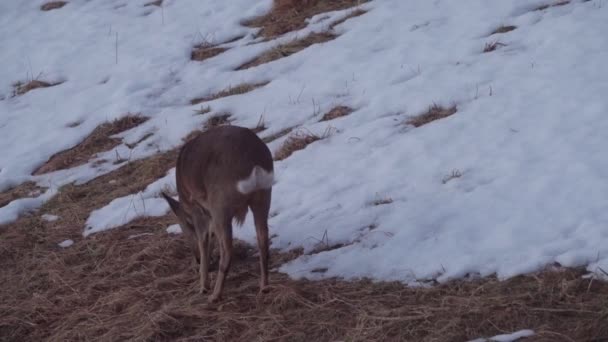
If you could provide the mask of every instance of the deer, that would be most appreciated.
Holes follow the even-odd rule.
[[[264,291],[268,284],[269,240],[268,220],[271,201],[272,185],[275,184],[273,158],[268,146],[250,129],[233,125],[225,125],[209,129],[183,145],[179,152],[176,164],[176,185],[179,201],[173,198],[163,191],[161,193],[175,215],[199,264],[200,294],[207,294],[210,290],[209,267],[212,235],[218,242],[220,254],[219,263],[214,288],[208,299],[209,304],[221,300],[225,280],[231,265],[233,236],[232,222],[241,227],[250,208],[253,214],[259,252],[260,274],[260,292]]]

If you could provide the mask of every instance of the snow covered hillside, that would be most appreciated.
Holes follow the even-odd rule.
[[[305,254],[280,268],[293,277],[368,277],[414,284],[433,279],[440,281],[472,275],[508,277],[537,270],[555,262],[565,266],[587,266],[590,271],[608,270],[608,109],[608,4],[601,0],[521,0],[483,1],[374,0],[355,7],[312,16],[303,28],[274,37],[257,34],[260,29],[240,24],[270,10],[271,1],[164,0],[161,6],[126,0],[72,0],[60,8],[41,12],[41,1],[5,1],[0,4],[0,60],[0,192],[31,180],[46,189],[36,198],[24,196],[0,208],[0,223],[7,223],[51,198],[65,183],[83,183],[132,162],[180,146],[184,137],[214,117],[230,115],[231,124],[258,129],[276,155],[295,136],[315,137],[309,146],[275,162],[278,183],[274,186],[270,221],[273,247],[288,250],[303,247]],[[167,214],[169,208],[157,194],[165,186],[174,187],[174,170],[141,192],[119,199],[90,213],[83,236],[120,226],[137,216]],[[137,113],[146,117],[116,135],[117,143],[72,167],[42,172],[37,170],[54,154],[77,145],[102,123]],[[243,228],[235,230],[236,237],[254,243],[253,223],[249,216]],[[289,50],[313,37],[316,43],[294,53]],[[194,46],[210,58],[191,60]],[[337,108],[343,114],[329,120],[323,115]],[[289,129],[291,133],[272,140],[268,138]],[[24,88],[31,81],[39,81],[37,89]]]

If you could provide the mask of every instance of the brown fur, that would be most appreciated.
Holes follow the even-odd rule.
[[[268,172],[273,172],[273,162],[271,152],[262,140],[254,133],[246,128],[228,125],[212,128],[186,143],[179,154],[176,167],[176,182],[180,203],[163,193],[174,212],[200,263],[201,292],[207,292],[209,288],[209,278],[208,273],[211,235],[216,236],[220,249],[220,257],[218,273],[213,293],[209,298],[210,303],[216,301],[220,298],[223,289],[225,277],[230,267],[232,250],[232,220],[241,226],[250,207],[253,212],[260,254],[261,281],[260,288],[264,289],[268,283],[268,216],[271,198],[271,188],[257,188],[245,195],[237,190],[237,182],[248,178],[256,165]]]

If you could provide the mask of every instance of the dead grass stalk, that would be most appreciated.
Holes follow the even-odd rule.
[[[457,112],[457,106],[452,106],[447,108],[434,104],[433,106],[429,107],[428,111],[419,115],[409,118],[405,123],[411,125],[418,127],[439,119],[445,118],[452,115]]]
[[[312,33],[301,39],[297,39],[285,44],[279,45],[261,54],[252,60],[241,65],[235,70],[243,70],[263,64],[289,56],[298,52],[314,44],[323,43],[334,39],[338,36],[329,32],[322,32],[320,33]]]

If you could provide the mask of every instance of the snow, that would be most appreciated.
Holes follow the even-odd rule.
[[[44,220],[48,222],[53,222],[59,219],[59,216],[48,214],[44,214],[40,217]]]
[[[524,337],[529,337],[535,335],[534,331],[527,329],[523,330],[522,330],[509,334],[503,334],[492,337],[488,339],[484,339],[482,338],[470,341],[471,342],[484,342],[488,341],[495,342],[512,342]]]
[[[87,220],[85,230],[83,234],[85,237],[91,234],[120,226],[125,224],[136,218],[144,216],[152,217],[165,215],[169,211],[169,207],[166,201],[160,195],[161,190],[171,185],[175,178],[175,169],[173,168],[162,178],[148,185],[146,189],[136,194],[126,196],[114,199],[109,204],[102,208],[93,211]]]
[[[23,211],[41,206],[59,186],[71,182],[81,183],[121,166],[108,163],[92,166],[94,162],[128,154],[133,161],[178,146],[184,136],[216,113],[232,112],[233,124],[254,127],[262,115],[268,129],[259,135],[267,136],[296,125],[320,135],[331,126],[333,134],[276,164],[270,223],[273,247],[287,250],[303,246],[306,254],[280,268],[295,278],[343,277],[401,281],[411,284],[427,279],[445,281],[471,274],[504,278],[537,270],[556,261],[565,266],[587,266],[589,270],[608,269],[607,161],[604,148],[608,145],[608,39],[599,39],[608,28],[608,7],[598,0],[580,1],[536,11],[545,1],[509,0],[490,3],[481,0],[437,1],[376,0],[360,6],[369,12],[336,26],[337,39],[313,46],[286,58],[245,70],[233,70],[263,51],[309,33],[323,31],[352,10],[338,11],[312,18],[306,28],[263,43],[254,30],[237,23],[268,9],[271,1],[252,2],[244,0],[225,2],[196,0],[164,1],[163,8],[143,7],[144,1],[106,0],[72,1],[60,10],[41,12],[36,2],[5,2],[0,5],[0,43],[5,46],[0,74],[0,135],[0,190],[30,179],[51,190],[36,199],[20,199],[0,209],[0,223],[12,221]],[[124,143],[79,167],[31,177],[32,171],[56,152],[73,146],[101,123],[129,113],[143,113],[151,120],[120,135]],[[174,186],[174,174],[169,174],[140,193],[120,198],[90,214],[84,236],[117,227],[141,215],[164,215],[169,209],[158,193],[163,186]],[[271,82],[249,93],[211,101],[209,114],[195,116],[188,100],[243,83],[257,83]],[[245,37],[225,45],[231,49],[202,63],[188,60],[192,45],[206,41],[223,42],[239,36]],[[416,128],[403,123],[434,104],[458,107],[453,116]],[[65,82],[11,98],[11,83],[42,73],[41,79]],[[328,122],[318,122],[322,114],[341,104],[356,110],[348,116]],[[255,243],[251,214],[242,229],[235,229],[235,237]],[[515,31],[489,36],[500,25],[517,25]],[[319,243],[345,246],[318,253],[311,253]],[[496,41],[507,44],[484,54],[484,45]],[[150,132],[152,136],[132,149],[127,146]],[[275,152],[286,137],[268,144]],[[454,169],[462,175],[443,183]],[[375,200],[389,198],[392,202],[374,206]],[[310,272],[319,266],[328,269],[325,273]]]
[[[181,234],[182,232],[181,228],[178,224],[174,224],[170,226],[166,228],[166,230],[168,234]]]
[[[73,245],[74,241],[70,239],[67,239],[58,244],[59,247],[63,248],[67,248]]]

